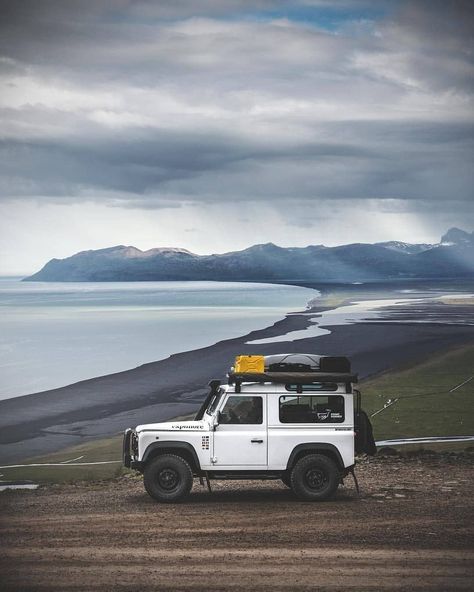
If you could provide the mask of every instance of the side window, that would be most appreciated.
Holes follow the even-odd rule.
[[[227,424],[263,424],[263,406],[262,397],[254,396],[230,396],[227,401],[220,415],[220,423]]]
[[[279,400],[279,418],[281,423],[342,423],[344,420],[344,397],[336,395],[332,395],[298,396],[290,395],[288,396],[281,396]]]

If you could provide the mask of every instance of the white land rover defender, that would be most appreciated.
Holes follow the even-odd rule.
[[[282,354],[267,356],[237,356],[235,367],[228,373],[228,385],[222,385],[218,379],[209,382],[210,392],[194,420],[147,424],[125,431],[123,445],[123,461],[125,466],[143,472],[146,492],[156,500],[162,502],[176,502],[188,495],[193,485],[193,477],[198,477],[202,485],[212,479],[281,479],[300,499],[314,501],[324,500],[332,497],[338,486],[349,473],[354,475],[355,453],[375,454],[375,449],[370,422],[360,407],[360,392],[353,387],[358,375],[352,374],[348,358],[305,354]]]

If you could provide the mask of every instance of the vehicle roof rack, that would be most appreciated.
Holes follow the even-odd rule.
[[[228,375],[228,385],[235,385],[236,392],[240,392],[241,386],[244,382],[249,383],[272,383],[290,385],[309,385],[322,382],[345,383],[347,392],[351,391],[351,384],[358,381],[358,375],[351,372],[351,366],[348,358],[340,356],[325,356],[313,354],[296,354],[253,355],[238,355],[235,360],[235,366],[231,368]]]
[[[304,372],[281,372],[245,373],[237,373],[232,371],[228,373],[228,385],[236,385],[236,392],[240,392],[241,385],[245,382],[260,383],[268,383],[302,385],[310,385],[316,383],[326,382],[341,383],[354,383],[358,382],[358,374],[346,373]]]
[[[358,381],[358,375],[353,373],[341,373],[309,372],[274,372],[252,373],[238,373],[230,371],[227,376],[229,385],[234,384],[237,380],[241,382],[272,382],[280,384],[311,384],[317,382],[334,382],[341,383]]]

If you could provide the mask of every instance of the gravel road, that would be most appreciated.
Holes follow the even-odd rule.
[[[230,591],[383,590],[471,590],[474,573],[472,484],[474,472],[473,455],[435,455],[409,458],[387,457],[363,461],[357,469],[362,492],[359,500],[349,479],[333,501],[319,504],[298,502],[281,482],[214,482],[211,495],[196,482],[189,502],[178,505],[157,505],[145,494],[141,481],[130,475],[111,482],[48,487],[37,490],[0,493],[1,590],[109,591],[116,590]]]

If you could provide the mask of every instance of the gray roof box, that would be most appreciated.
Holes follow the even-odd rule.
[[[264,357],[265,372],[311,372],[334,373],[351,373],[351,365],[348,357],[336,356],[329,356],[314,354],[292,353],[290,354],[283,354],[269,355]]]

